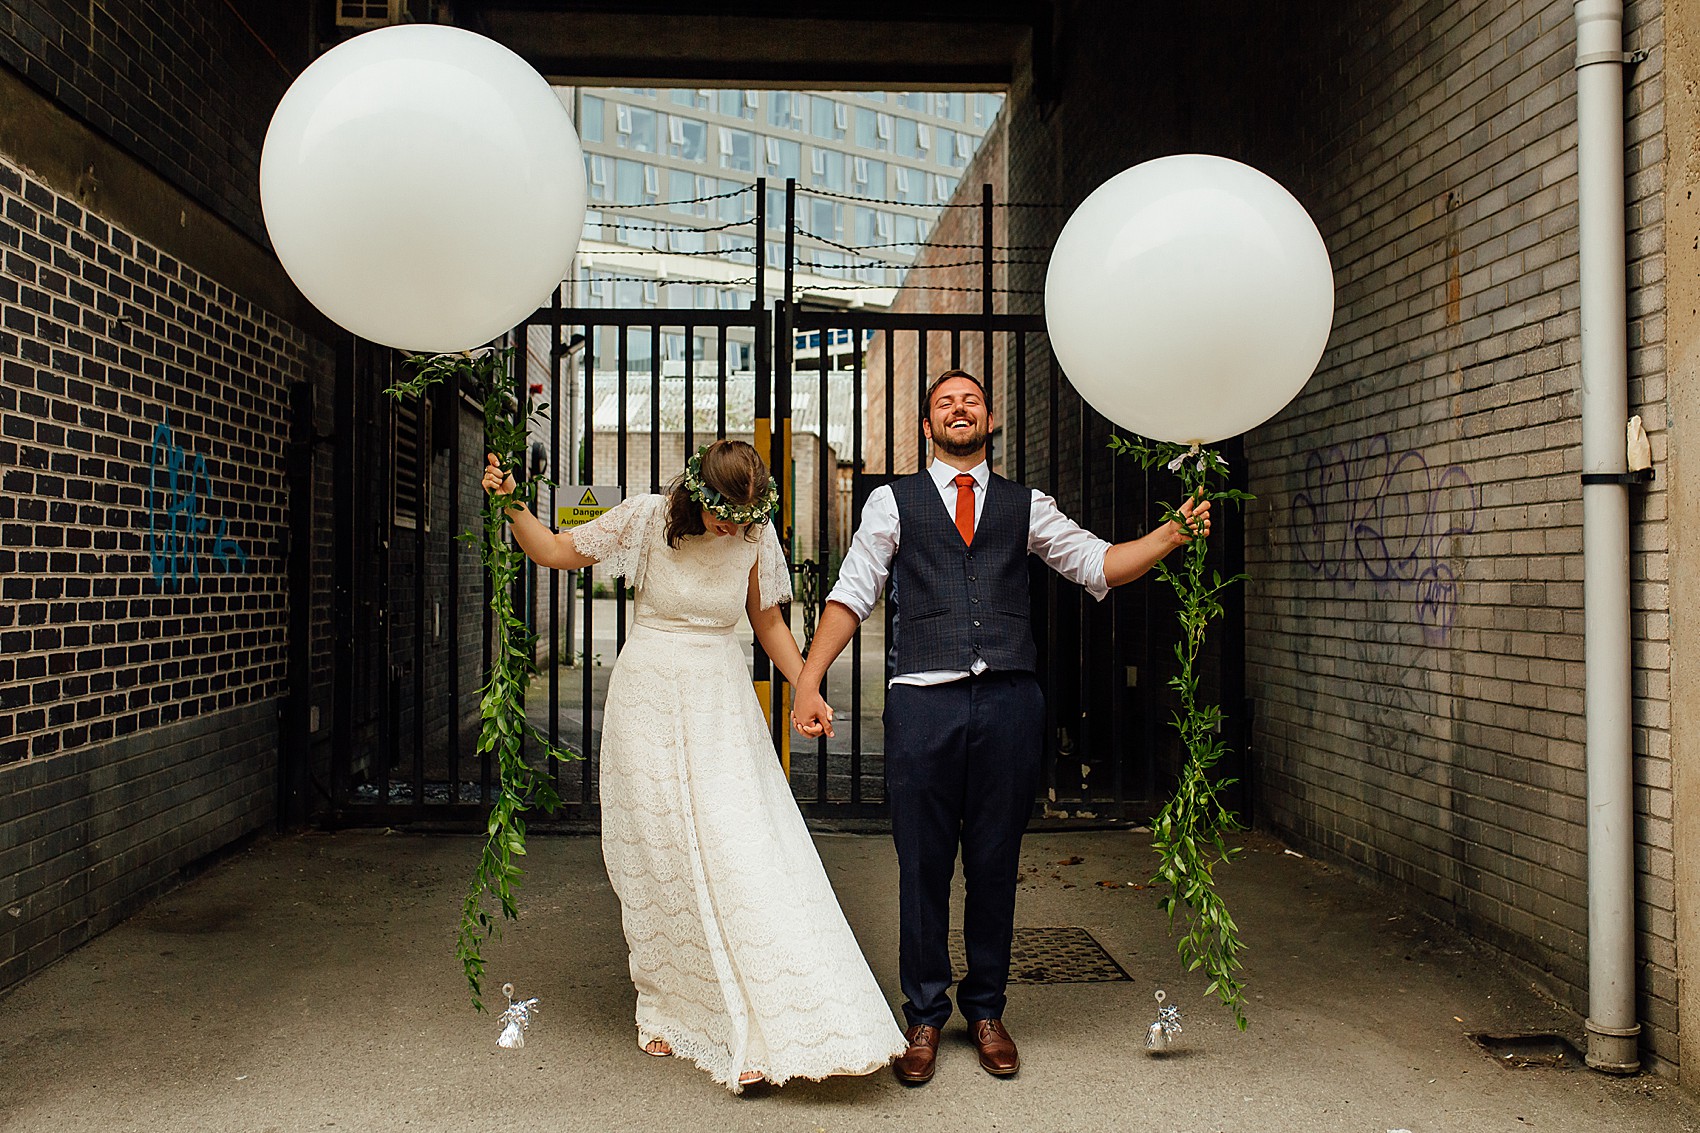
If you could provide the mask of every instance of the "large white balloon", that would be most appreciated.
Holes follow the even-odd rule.
[[[1144,162],[1113,177],[1084,200],[1066,223],[1050,259],[1045,288],[1046,321],[1055,353],[1068,378],[1087,402],[1117,425],[1147,438],[1199,444],[1238,435],[1272,417],[1298,393],[1314,370],[1327,341],[1333,315],[1333,275],[1324,242],[1304,208],[1277,182],[1245,164],[1208,155],[1177,155]]]
[[[262,211],[278,257],[302,293],[331,319],[362,338],[409,350],[441,353],[478,346],[504,333],[545,302],[568,270],[581,233],[586,200],[582,151],[569,114],[544,79],[512,51],[482,36],[452,27],[418,24],[391,27],[362,34],[319,57],[294,81],[275,111],[263,146],[260,173]]]

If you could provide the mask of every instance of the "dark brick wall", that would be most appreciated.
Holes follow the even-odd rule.
[[[308,5],[258,5],[244,0],[235,7],[248,12],[246,21],[221,0],[105,0],[99,3],[74,3],[69,0],[16,0],[0,6],[0,61],[18,72],[50,98],[257,242],[266,244],[258,197],[258,159],[271,112],[299,67],[307,41],[304,15],[281,17],[267,7],[306,13]]]
[[[0,847],[0,990],[10,985],[135,912],[149,898],[171,887],[188,865],[268,823],[271,817],[277,754],[276,701],[264,701],[82,748],[50,759],[31,760],[0,768],[0,827],[7,835]]]
[[[0,829],[0,904],[15,910],[0,941],[0,987],[126,915],[190,861],[269,821],[273,813],[289,601],[283,579],[289,512],[284,475],[289,385],[304,380],[326,386],[331,368],[324,348],[216,281],[59,195],[0,156],[0,694]],[[319,636],[329,627],[321,593]]]

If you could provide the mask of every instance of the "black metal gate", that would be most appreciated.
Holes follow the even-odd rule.
[[[943,368],[970,365],[985,381],[996,419],[991,452],[994,471],[1049,493],[1079,523],[1113,542],[1139,536],[1159,511],[1155,494],[1176,491],[1173,479],[1112,458],[1105,446],[1113,427],[1080,403],[1053,360],[1041,316],[993,313],[990,189],[983,199],[984,292],[979,311],[939,314],[826,309],[783,300],[742,310],[571,308],[557,299],[516,331],[515,392],[521,405],[540,397],[551,405],[549,431],[532,445],[531,472],[556,481],[538,499],[552,519],[593,494],[663,491],[698,443],[741,435],[768,455],[782,494],[778,526],[797,580],[790,625],[807,643],[865,500],[874,486],[924,466],[923,390]],[[339,624],[337,664],[364,651],[373,670],[362,686],[387,706],[363,731],[351,711],[339,710],[332,779],[333,822],[481,822],[492,793],[492,766],[475,752],[477,689],[488,666],[488,603],[475,550],[452,536],[477,522],[481,429],[474,400],[446,390],[429,405],[396,408],[390,424],[391,537],[378,541],[375,632],[383,649],[352,647],[353,614]],[[1050,743],[1039,815],[1088,820],[1144,818],[1168,787],[1179,757],[1169,720],[1173,599],[1153,581],[1134,583],[1098,604],[1035,562],[1031,591]],[[518,596],[538,635],[539,677],[530,691],[527,714],[552,741],[584,757],[554,769],[568,820],[594,820],[602,701],[610,668],[626,636],[629,595],[597,570],[559,572],[530,569]],[[751,637],[752,673],[801,808],[817,819],[882,816],[886,615],[882,602],[829,673],[824,691],[844,723],[833,740],[803,741],[787,728],[789,695]],[[1237,665],[1227,664],[1217,694],[1234,707]],[[788,222],[786,263],[796,260]]]

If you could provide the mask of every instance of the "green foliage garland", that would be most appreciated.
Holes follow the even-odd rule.
[[[1179,905],[1187,907],[1187,930],[1176,946],[1189,971],[1201,969],[1211,978],[1204,994],[1216,993],[1242,1030],[1247,1026],[1239,954],[1245,946],[1222,898],[1216,893],[1213,869],[1240,852],[1227,844],[1227,836],[1240,827],[1222,800],[1222,792],[1235,780],[1211,778],[1210,771],[1228,750],[1218,737],[1223,714],[1219,705],[1199,705],[1197,661],[1208,623],[1224,613],[1219,595],[1247,575],[1224,578],[1215,570],[1205,579],[1206,537],[1199,536],[1187,543],[1179,567],[1163,559],[1153,568],[1178,596],[1181,637],[1174,648],[1180,671],[1168,683],[1180,696],[1180,708],[1173,720],[1187,754],[1175,792],[1153,823],[1153,843],[1161,863],[1152,883],[1167,888],[1160,904],[1173,923]],[[1227,464],[1215,450],[1113,435],[1109,447],[1118,454],[1136,457],[1146,469],[1164,465],[1181,479],[1187,497],[1203,500],[1243,502],[1255,498],[1245,492],[1216,486],[1227,477]],[[1176,507],[1165,505],[1163,520],[1186,524]]]
[[[482,1012],[483,944],[500,933],[500,924],[485,907],[485,895],[494,896],[503,918],[517,919],[515,893],[522,872],[515,859],[525,854],[525,812],[535,806],[552,814],[561,802],[546,771],[525,762],[524,751],[527,735],[549,759],[566,760],[580,757],[550,745],[545,735],[525,720],[524,691],[536,672],[534,636],[513,607],[513,587],[527,556],[504,536],[507,508],[517,503],[533,503],[541,480],[517,481],[514,492],[488,494],[482,513],[482,529],[457,534],[455,538],[477,544],[490,581],[494,639],[492,668],[480,693],[481,725],[477,751],[497,758],[500,785],[490,813],[480,859],[463,906],[456,949],[468,982],[474,1007]],[[478,352],[408,357],[414,376],[397,382],[385,392],[393,397],[420,396],[441,381],[457,391],[469,383],[483,399],[486,451],[496,453],[504,469],[521,469],[528,442],[528,421],[545,413],[547,405],[531,406],[522,418],[509,375],[513,349],[493,349]]]

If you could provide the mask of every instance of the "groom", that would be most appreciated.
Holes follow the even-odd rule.
[[[1137,540],[1110,545],[1064,517],[1051,498],[990,473],[985,455],[992,418],[981,382],[963,370],[941,374],[928,390],[923,431],[934,447],[931,466],[871,492],[796,686],[792,723],[806,736],[833,735],[831,712],[819,694],[821,678],[873,608],[889,576],[900,604],[894,670],[885,705],[885,776],[900,871],[900,975],[909,1048],[893,1065],[898,1079],[917,1085],[932,1079],[942,1025],[950,1017],[949,890],[960,848],[966,891],[964,934],[968,969],[956,997],[986,1072],[1005,1077],[1020,1070],[1017,1047],[1002,1023],[1013,933],[1019,847],[1039,786],[1044,745],[1044,705],[1030,623],[1027,563],[1029,552],[1100,600],[1110,588],[1138,578],[1174,549],[1209,531],[1208,502],[1185,501],[1179,509],[1192,531],[1170,522]]]

